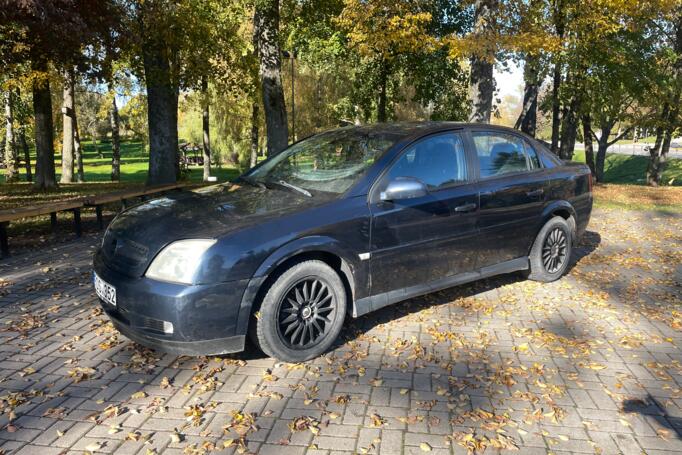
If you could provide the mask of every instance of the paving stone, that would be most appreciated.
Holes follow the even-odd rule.
[[[0,415],[0,451],[23,454],[80,453],[92,442],[106,443],[101,452],[143,455],[149,447],[165,454],[182,454],[188,445],[239,437],[233,429],[223,432],[236,416],[252,412],[257,429],[246,434],[249,452],[282,455],[324,455],[357,453],[365,449],[378,454],[422,454],[421,443],[429,443],[433,453],[465,454],[467,449],[446,438],[460,433],[495,438],[495,418],[523,454],[635,453],[662,454],[682,453],[682,372],[682,334],[670,325],[673,303],[682,301],[679,285],[682,269],[671,267],[671,244],[682,250],[682,215],[672,215],[661,222],[660,214],[631,212],[625,218],[619,212],[596,209],[584,241],[575,252],[577,263],[566,277],[553,283],[536,284],[512,275],[491,278],[407,301],[351,321],[348,333],[359,334],[324,357],[295,367],[251,354],[199,359],[145,351],[119,336],[119,344],[110,349],[98,348],[112,333],[100,330],[107,317],[99,314],[90,282],[92,255],[100,233],[18,254],[0,262],[0,276],[12,283],[0,291],[0,326],[5,327],[29,312],[44,321],[25,337],[17,331],[0,331],[0,394],[40,392],[18,402],[11,426],[7,412]],[[305,415],[319,422],[319,434],[306,430],[292,433],[289,424]],[[216,388],[203,391],[197,377],[215,367]],[[200,424],[191,426],[185,415],[191,405],[205,406]],[[93,367],[97,373],[78,382],[68,373],[78,367]],[[118,406],[120,413],[97,424],[91,419],[103,417],[106,406]],[[132,431],[150,438],[147,442],[125,440]],[[169,435],[177,428],[184,441],[175,444]],[[279,378],[275,381],[263,381],[266,369]],[[372,413],[384,419],[380,427],[373,427]],[[153,367],[136,364],[141,358],[149,358]],[[138,391],[146,391],[147,397],[131,398]],[[122,425],[119,431],[110,435],[111,425]],[[169,388],[160,383],[164,377],[171,379]],[[20,376],[28,365],[36,371]],[[234,446],[217,453],[236,453]],[[619,264],[613,271],[603,264]],[[494,418],[480,418],[484,410]]]

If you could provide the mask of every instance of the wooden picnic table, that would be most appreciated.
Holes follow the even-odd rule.
[[[75,232],[77,237],[81,236],[81,229],[80,210],[84,205],[82,200],[78,199],[73,199],[64,201],[10,209],[0,210],[0,254],[4,257],[9,256],[9,250],[7,232],[7,228],[10,222],[25,218],[43,215],[50,214],[52,231],[55,232],[57,223],[57,213],[63,211],[73,211]]]
[[[187,183],[174,183],[106,193],[88,196],[81,198],[10,209],[0,210],[0,257],[7,257],[9,253],[7,230],[10,222],[25,218],[50,214],[52,232],[55,232],[57,224],[57,212],[72,211],[74,218],[75,236],[80,237],[82,233],[80,211],[82,207],[95,207],[99,229],[103,229],[102,206],[110,203],[121,202],[125,208],[128,200],[140,197],[144,198],[173,190],[179,190],[187,186]]]
[[[85,207],[95,207],[98,225],[101,230],[104,226],[102,215],[102,207],[103,205],[120,201],[125,208],[127,201],[134,198],[152,196],[161,193],[174,190],[179,190],[189,185],[185,183],[175,183],[173,184],[167,184],[120,191],[87,196],[82,199]]]

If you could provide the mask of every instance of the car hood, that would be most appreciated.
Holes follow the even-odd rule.
[[[101,251],[107,265],[121,273],[131,276],[141,276],[153,258],[163,247],[176,240],[191,238],[219,238],[241,229],[328,202],[331,197],[319,194],[312,198],[282,189],[262,189],[254,186],[230,185],[222,184],[191,191],[176,192],[132,207],[119,214],[110,225],[103,240]]]

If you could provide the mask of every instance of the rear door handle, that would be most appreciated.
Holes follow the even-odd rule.
[[[528,197],[532,197],[541,196],[544,192],[544,190],[542,189],[536,189],[538,190],[531,191],[526,193]]]
[[[477,204],[473,203],[468,203],[470,204],[466,204],[459,206],[455,207],[454,211],[457,212],[467,212],[475,210],[477,208]]]

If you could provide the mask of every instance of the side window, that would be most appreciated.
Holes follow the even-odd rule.
[[[528,157],[531,169],[537,169],[542,168],[538,155],[535,149],[526,141],[524,141],[525,150]]]
[[[452,133],[446,133],[426,138],[409,147],[393,165],[386,176],[386,183],[398,177],[411,177],[419,179],[431,190],[442,188],[455,183],[467,181],[466,157],[462,140],[458,134]]]
[[[480,174],[482,178],[528,170],[528,163],[526,157],[522,140],[514,136],[502,133],[488,132],[471,132],[480,164]]]

